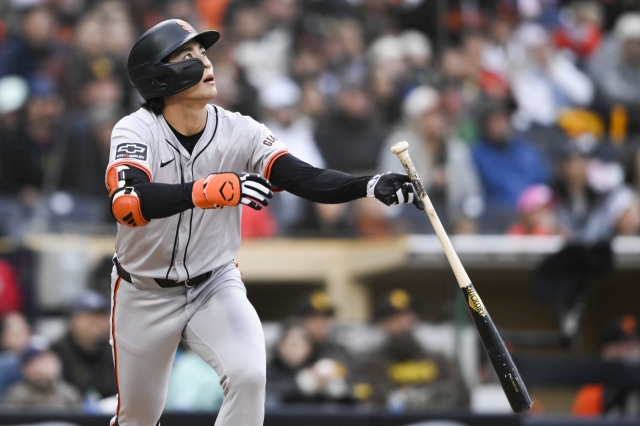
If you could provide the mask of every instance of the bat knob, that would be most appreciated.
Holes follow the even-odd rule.
[[[395,144],[391,147],[391,152],[397,155],[407,150],[409,146],[408,142],[404,141],[402,141]]]

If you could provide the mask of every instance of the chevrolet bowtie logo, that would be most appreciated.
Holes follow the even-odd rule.
[[[141,153],[145,151],[145,148],[140,146],[141,145],[133,144],[126,144],[124,145],[120,145],[118,148],[117,152],[124,152],[128,154],[130,154]]]

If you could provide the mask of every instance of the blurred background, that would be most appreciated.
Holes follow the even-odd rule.
[[[131,46],[144,31],[164,19],[180,18],[200,29],[217,29],[223,37],[209,52],[219,89],[215,104],[262,121],[298,157],[313,165],[363,175],[403,169],[388,147],[405,139],[428,193],[478,291],[497,324],[536,402],[528,416],[513,416],[468,316],[467,308],[426,215],[410,206],[388,208],[369,198],[345,205],[316,205],[286,193],[277,194],[267,210],[243,210],[243,243],[238,259],[250,298],[263,322],[268,352],[267,425],[521,425],[640,424],[640,338],[636,321],[640,313],[640,0],[3,0],[0,6],[0,425],[60,419],[79,425],[104,424],[115,411],[115,384],[109,343],[110,275],[116,225],[110,214],[104,179],[112,128],[120,118],[138,109],[142,100],[127,79],[126,62]],[[214,372],[185,346],[178,349],[163,424],[211,424],[224,396]]]

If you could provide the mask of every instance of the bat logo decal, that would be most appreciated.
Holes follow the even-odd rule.
[[[484,317],[486,316],[486,311],[484,306],[479,296],[472,286],[467,287],[468,300],[469,306],[481,316]]]

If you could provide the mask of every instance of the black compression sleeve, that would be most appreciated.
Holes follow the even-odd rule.
[[[181,184],[167,184],[150,182],[135,185],[135,189],[139,192],[140,196],[142,211],[145,217],[149,219],[154,219],[165,218],[195,207],[192,201],[192,192],[193,182]]]
[[[138,168],[134,167],[130,167],[125,173],[126,186],[133,186],[139,194],[141,204],[142,212],[145,218],[150,219],[157,219],[171,216],[195,207],[192,201],[192,192],[193,182],[181,184],[168,184],[149,182],[148,175]]]
[[[340,171],[316,168],[300,160],[291,154],[286,154],[275,160],[271,170],[270,180],[274,186],[311,201],[326,204],[336,204],[355,200],[366,196],[366,185],[372,176],[356,177]]]

